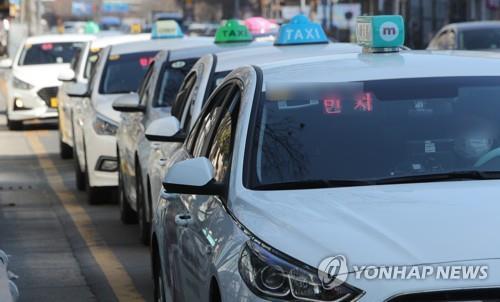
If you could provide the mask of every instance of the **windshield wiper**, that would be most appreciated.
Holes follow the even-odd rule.
[[[329,188],[345,187],[362,186],[372,185],[376,183],[375,182],[360,180],[344,180],[341,179],[337,180],[312,180],[302,181],[286,182],[266,184],[258,185],[253,188],[256,190],[283,190],[306,189]]]
[[[468,170],[463,171],[454,171],[445,173],[431,174],[414,175],[398,177],[394,177],[377,180],[375,184],[396,184],[413,183],[432,182],[454,180],[481,180],[500,179],[500,171],[488,171]]]

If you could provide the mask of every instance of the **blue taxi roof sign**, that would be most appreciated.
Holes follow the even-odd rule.
[[[404,44],[405,38],[405,29],[403,17],[399,15],[381,15],[379,16],[361,16],[357,18],[356,33],[357,42],[366,49],[378,52],[398,51]]]
[[[158,20],[154,22],[152,29],[152,39],[159,39],[178,38],[183,37],[183,33],[178,23],[174,20]]]
[[[316,44],[328,44],[329,41],[325,33],[320,25],[311,21],[304,15],[300,14],[292,18],[290,22],[281,26],[277,37],[275,43],[278,46],[293,45]]]

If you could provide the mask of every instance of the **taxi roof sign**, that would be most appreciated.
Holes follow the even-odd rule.
[[[405,37],[405,29],[403,17],[399,15],[382,15],[378,16],[361,16],[357,18],[356,35],[358,44],[366,48],[381,52],[388,51],[396,51],[404,45]]]
[[[152,33],[152,38],[155,39],[159,39],[178,38],[183,37],[183,33],[178,23],[174,20],[158,20],[153,24]]]
[[[222,26],[216,31],[215,38],[215,43],[220,43],[243,42],[249,42],[253,40],[253,37],[248,28],[248,27],[242,24],[236,19],[230,19]]]
[[[320,25],[311,21],[304,15],[300,14],[292,18],[290,22],[281,26],[279,30],[278,37],[276,38],[275,45],[281,46],[290,45],[317,44],[325,44],[330,43],[325,33]]]

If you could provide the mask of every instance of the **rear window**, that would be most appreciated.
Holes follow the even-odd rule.
[[[149,65],[158,52],[140,52],[142,53],[137,53],[121,55],[110,55],[106,64],[100,83],[99,94],[119,94],[124,93],[137,92],[139,86],[146,72]]]
[[[460,33],[459,39],[460,49],[471,50],[492,50],[500,48],[500,28],[483,28],[479,29],[471,29],[465,30]]]
[[[20,57],[19,64],[20,66],[29,65],[56,64],[61,64],[66,63],[73,64],[74,60],[80,55],[86,43],[81,42],[70,42],[68,43],[53,43],[31,44],[26,44],[24,47]]]

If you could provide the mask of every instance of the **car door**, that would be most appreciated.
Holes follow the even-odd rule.
[[[164,218],[162,223],[165,234],[164,250],[168,253],[163,257],[168,259],[170,278],[173,282],[175,301],[202,301],[207,298],[201,295],[205,280],[210,271],[205,258],[209,255],[211,244],[204,233],[208,228],[208,220],[205,214],[206,203],[212,201],[214,197],[189,195],[169,194],[167,198],[162,194],[164,198],[161,198],[158,207],[162,212],[159,216]],[[182,152],[177,152],[170,164],[192,157],[207,156],[210,150],[212,138],[215,134],[221,119],[221,114],[229,109],[229,101],[236,93],[236,86],[231,83],[218,90],[213,96],[188,136]]]
[[[176,262],[179,267],[176,271],[179,275],[177,279],[181,281],[180,293],[184,295],[181,300],[186,301],[208,301],[207,287],[212,273],[210,257],[214,243],[210,236],[211,212],[216,206],[222,202],[219,196],[185,195],[180,195],[181,204],[179,210],[174,219],[176,226],[179,250],[178,258]],[[229,172],[232,144],[236,123],[237,114],[241,92],[238,85],[231,84],[215,94],[215,101],[221,102],[222,106],[213,107],[213,119],[201,124],[200,131],[194,147],[193,157],[205,156],[211,160],[215,170],[215,181],[220,182],[225,182]]]

